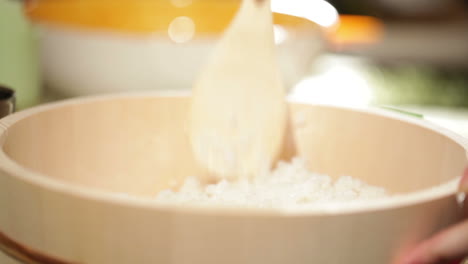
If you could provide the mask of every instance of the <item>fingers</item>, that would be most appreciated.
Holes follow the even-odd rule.
[[[444,260],[449,260],[458,259],[468,255],[468,220],[445,230],[428,240],[427,240],[414,249],[404,260],[401,264],[436,264]]]
[[[467,167],[464,171],[463,176],[460,181],[459,187],[459,191],[461,192],[468,193],[468,169]]]
[[[468,219],[468,178],[468,169],[467,167],[464,171],[464,172],[459,184],[459,192],[461,192],[465,194],[465,200],[463,204],[463,217]]]
[[[429,239],[425,241],[412,250],[409,255],[404,258],[401,264],[437,264],[442,262],[440,261],[451,261],[461,259],[466,256],[468,256],[468,219],[441,232]],[[459,186],[459,191],[468,195],[468,168],[466,168],[460,181]],[[468,217],[468,203],[465,198],[464,206],[464,210]]]

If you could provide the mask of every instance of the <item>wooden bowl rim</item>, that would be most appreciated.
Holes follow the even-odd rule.
[[[458,195],[457,189],[445,189],[441,191],[434,192],[429,189],[403,195],[398,197],[372,201],[367,201],[365,205],[358,204],[341,207],[327,207],[303,210],[287,210],[230,207],[199,206],[174,206],[158,204],[148,198],[128,197],[113,193],[72,184],[52,178],[19,165],[5,153],[3,147],[9,127],[26,118],[42,112],[59,109],[67,106],[119,99],[133,99],[153,97],[188,97],[191,92],[183,91],[158,91],[144,92],[140,91],[80,97],[41,105],[15,113],[0,120],[0,168],[0,172],[11,177],[43,189],[86,200],[91,200],[120,206],[162,211],[176,213],[222,215],[245,217],[251,216],[278,217],[305,217],[331,215],[346,215],[364,213],[408,207],[444,199]],[[373,107],[348,107],[323,104],[309,103],[288,98],[288,102],[315,106],[319,106],[363,113],[401,121],[427,129],[446,137],[462,147],[468,151],[468,140],[453,132],[424,120]],[[456,178],[446,183],[456,186],[460,178]]]

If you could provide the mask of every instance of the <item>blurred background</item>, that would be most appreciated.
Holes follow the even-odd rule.
[[[426,118],[468,136],[468,0],[272,0],[275,26],[275,39],[284,82],[292,97],[304,101],[360,107],[369,105],[394,107],[423,114]],[[176,90],[189,89],[201,65],[239,6],[239,0],[35,0],[0,0],[0,83],[16,90],[18,107],[22,109],[45,102],[82,95],[142,90]]]

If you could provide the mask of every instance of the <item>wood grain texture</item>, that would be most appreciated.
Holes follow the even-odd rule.
[[[69,262],[57,259],[39,252],[19,243],[8,237],[0,231],[0,251],[1,251],[10,257],[22,263],[27,264],[78,264],[73,262]]]
[[[384,207],[348,211],[293,213],[236,209],[209,209],[167,208],[129,197],[152,197],[160,190],[181,182],[185,177],[202,173],[191,151],[186,127],[189,97],[163,96],[156,93],[136,96],[106,96],[88,99],[80,99],[34,108],[8,116],[0,121],[0,224],[2,233],[18,243],[46,255],[76,263],[103,264],[159,263],[170,264],[242,263],[249,264],[369,263],[390,264],[403,252],[419,241],[459,219],[460,211],[455,198],[456,191],[417,200],[402,200]],[[372,111],[290,103],[290,147],[306,158],[311,169],[335,176],[345,173],[372,183],[382,185],[395,192],[408,193],[446,182],[459,176],[466,164],[466,140],[416,119],[401,118]]]

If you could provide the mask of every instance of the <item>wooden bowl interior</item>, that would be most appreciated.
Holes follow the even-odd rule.
[[[8,128],[3,149],[10,158],[22,166],[46,176],[70,183],[112,192],[123,192],[143,196],[153,196],[160,190],[181,182],[186,177],[205,173],[197,165],[192,155],[186,131],[186,120],[188,105],[188,97],[147,97],[120,97],[109,99],[77,101],[37,111],[15,122]],[[465,149],[450,138],[431,129],[405,121],[365,112],[322,106],[291,104],[291,134],[288,140],[293,142],[298,155],[305,157],[311,170],[337,177],[343,175],[351,175],[372,184],[382,186],[393,192],[410,192],[438,185],[459,176],[466,163]]]

